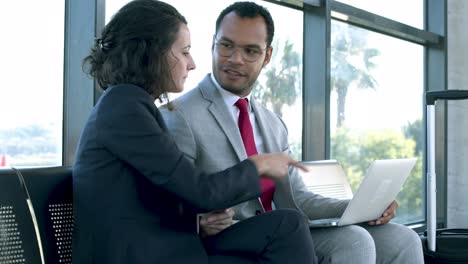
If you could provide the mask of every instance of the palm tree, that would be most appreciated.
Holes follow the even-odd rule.
[[[262,77],[266,78],[264,84],[259,81],[253,93],[254,97],[260,101],[265,105],[270,105],[275,113],[282,117],[282,108],[284,104],[291,105],[293,104],[300,93],[302,71],[301,64],[302,63],[301,58],[298,52],[294,51],[293,43],[292,43],[287,40],[284,43],[279,64],[276,60],[278,54],[278,50],[274,48],[271,62],[268,67],[264,72]],[[274,46],[279,48],[278,41],[275,41]]]
[[[370,72],[377,65],[372,62],[372,59],[381,53],[376,49],[367,47],[366,39],[364,30],[341,23],[337,22],[332,24],[331,67],[331,89],[336,91],[337,95],[337,128],[342,127],[345,120],[345,107],[348,88],[352,85],[362,89],[375,89],[377,86],[377,82],[372,76]]]

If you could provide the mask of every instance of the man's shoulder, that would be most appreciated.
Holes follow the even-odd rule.
[[[203,96],[198,86],[177,98],[173,100],[169,103],[160,107],[161,112],[167,123],[171,119],[180,119],[180,118],[188,120],[192,119],[194,115],[198,115],[203,112],[207,108],[209,103]]]
[[[192,107],[196,107],[203,103],[206,100],[204,100],[201,92],[199,86],[197,86],[186,93],[177,98],[173,101],[171,102],[179,109],[189,109]]]
[[[171,102],[171,110],[180,114],[186,117],[200,113],[205,110],[208,106],[209,102],[204,99],[201,93],[197,87],[183,95],[177,98]]]
[[[267,119],[271,121],[283,123],[283,121],[280,116],[271,110],[267,108],[267,107],[257,100],[255,99],[253,99],[255,111],[257,111],[256,116],[259,116],[259,118]]]
[[[262,112],[264,114],[271,116],[278,117],[273,111],[269,109],[261,102],[254,98],[252,98],[252,101],[254,105],[255,109],[256,110]]]

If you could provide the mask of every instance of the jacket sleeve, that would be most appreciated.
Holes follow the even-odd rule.
[[[212,174],[207,174],[197,170],[178,148],[172,138],[162,127],[163,120],[158,110],[150,98],[132,98],[124,93],[121,97],[118,94],[102,102],[102,108],[109,109],[98,116],[98,137],[104,144],[108,150],[118,158],[131,166],[154,184],[169,191],[197,208],[208,211],[226,208],[244,201],[249,200],[260,195],[261,191],[256,167],[250,160],[246,160],[237,165],[220,172]]]
[[[289,169],[289,180],[291,187],[292,195],[296,206],[312,220],[316,219],[340,217],[343,213],[349,202],[349,200],[341,200],[322,196],[314,193],[308,190],[303,181],[297,168],[291,167]],[[287,134],[287,127],[280,116],[276,117],[280,120],[284,128],[284,133],[281,133],[281,139],[278,141],[281,142],[282,150],[291,156],[291,152],[289,147]],[[325,175],[316,175],[316,177],[325,177]]]

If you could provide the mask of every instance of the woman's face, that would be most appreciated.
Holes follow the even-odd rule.
[[[190,37],[190,32],[186,24],[181,23],[176,39],[171,48],[169,55],[169,64],[171,67],[171,73],[172,79],[174,83],[174,87],[170,88],[167,92],[178,93],[183,91],[185,81],[188,76],[188,72],[196,67],[193,59],[190,53],[191,44]]]

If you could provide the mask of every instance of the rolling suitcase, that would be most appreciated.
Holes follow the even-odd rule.
[[[426,218],[427,230],[422,236],[425,263],[435,263],[439,264],[452,263],[468,263],[468,229],[436,229],[436,185],[435,162],[435,104],[437,100],[459,100],[468,99],[468,90],[445,90],[441,91],[431,91],[426,93],[427,143],[427,214]]]

